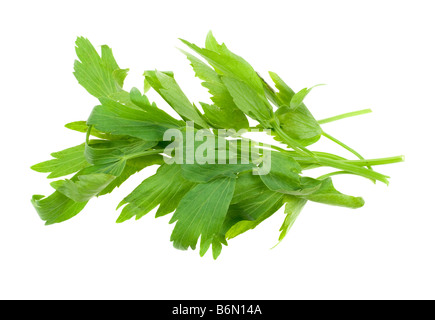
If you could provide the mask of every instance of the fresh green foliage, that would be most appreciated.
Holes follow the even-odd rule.
[[[106,98],[100,98],[101,105],[95,106],[86,124],[93,126],[100,131],[106,132],[115,135],[125,135],[149,141],[159,141],[161,140],[166,129],[177,126],[176,121],[170,121],[165,117],[161,117],[161,115],[153,110],[145,111],[128,107],[116,101]]]
[[[76,172],[88,166],[84,153],[85,149],[85,144],[83,144],[73,147],[57,152],[52,153],[51,155],[54,159],[42,162],[31,167],[35,171],[43,173],[50,173],[47,178],[56,178],[68,175]]]
[[[197,77],[204,81],[202,85],[207,88],[212,96],[211,99],[215,104],[211,105],[202,102],[201,105],[204,111],[204,116],[210,124],[212,126],[216,128],[231,128],[238,130],[249,126],[248,120],[243,112],[239,110],[228,90],[222,81],[222,77],[213,69],[196,57],[185,51],[181,50],[188,58]]]
[[[80,175],[74,180],[55,181],[50,185],[59,192],[76,202],[86,202],[104,190],[116,177],[112,175],[103,173],[96,173],[94,174]]]
[[[105,45],[101,47],[101,58],[88,39],[81,37],[79,37],[76,42],[76,54],[80,61],[76,60],[74,64],[74,74],[81,85],[92,95],[98,98],[103,97],[110,97],[122,90],[123,83],[127,75],[128,69],[120,69],[113,56],[112,51],[109,47]]]
[[[217,243],[220,229],[223,224],[233,195],[236,182],[236,177],[219,177],[209,182],[198,184],[194,187],[183,197],[170,222],[177,222],[171,237],[175,247],[184,250],[190,248],[195,249],[199,236],[201,236],[200,253],[204,255],[212,243],[214,255],[217,257],[216,251],[220,251],[220,242]]]
[[[41,219],[45,221],[47,226],[48,225],[65,221],[73,217],[79,213],[86,205],[88,201],[82,202],[77,202],[69,198],[60,192],[56,191],[51,196],[45,197],[42,195],[34,195],[31,201],[34,207],[38,213]]]
[[[255,227],[274,213],[281,208],[284,203],[285,194],[272,191],[263,183],[259,176],[252,175],[251,173],[243,173],[239,175],[237,182],[235,194],[228,213],[230,220],[224,225],[226,238],[230,239]]]
[[[287,233],[293,225],[307,201],[306,199],[301,198],[293,196],[290,196],[286,197],[286,203],[284,213],[285,211],[286,216],[282,225],[280,229],[281,233],[279,237],[279,241],[283,240]]]
[[[171,165],[164,164],[157,170],[156,174],[146,179],[129,195],[120,203],[119,207],[127,204],[123,209],[117,221],[118,222],[125,221],[135,216],[137,220],[159,205],[156,215],[157,217],[165,215],[174,211],[182,198],[195,184],[183,178],[180,165],[175,164]]]
[[[65,178],[51,182],[54,191],[50,196],[34,195],[31,201],[42,220],[48,225],[65,221],[77,215],[93,198],[108,194],[136,173],[152,165],[159,166],[155,174],[147,178],[119,203],[122,210],[116,222],[120,223],[135,217],[137,220],[156,208],[156,218],[173,213],[170,222],[175,225],[170,239],[175,247],[182,250],[195,249],[199,242],[201,257],[211,248],[215,260],[229,240],[256,227],[283,207],[285,215],[280,229],[279,242],[286,236],[303,209],[310,201],[349,208],[359,208],[365,204],[362,198],[344,194],[336,190],[331,177],[342,174],[349,174],[388,184],[388,177],[373,170],[373,166],[403,161],[403,156],[374,159],[366,159],[354,149],[324,131],[321,125],[345,118],[371,112],[367,108],[317,121],[304,102],[313,87],[294,92],[275,72],[268,73],[275,87],[271,87],[246,60],[229,50],[225,44],[219,44],[210,31],[202,48],[185,40],[181,40],[193,53],[181,50],[187,57],[196,75],[210,94],[211,103],[199,101],[202,111],[185,95],[171,71],[145,71],[143,89],[132,88],[128,91],[123,88],[128,69],[120,69],[109,46],[102,46],[100,55],[87,39],[79,37],[76,42],[77,60],[74,65],[74,74],[79,83],[99,101],[86,121],[77,121],[66,124],[66,128],[83,134],[83,143],[52,154],[53,159],[31,166],[36,172],[49,173],[48,178]],[[288,148],[272,146],[268,153],[264,147],[236,132],[241,130],[247,132],[258,129],[265,131]],[[353,154],[358,159],[349,159],[326,152],[307,150],[322,137],[329,139]],[[153,88],[179,116],[175,119],[148,99],[145,93]],[[175,141],[169,141],[165,135],[171,130],[176,130],[183,140],[181,154],[167,150]],[[320,167],[331,168],[335,170],[316,178],[309,175],[311,169]],[[188,160],[189,152],[206,157],[207,161]],[[265,165],[265,159],[269,159],[270,169],[266,174],[257,175]],[[251,152],[247,155],[238,155],[246,148]],[[187,141],[191,135],[196,137],[192,143]],[[183,162],[176,162],[180,154]],[[227,129],[223,135],[218,129]],[[256,123],[254,128],[247,119]]]
[[[184,94],[172,75],[165,73],[157,71],[145,71],[145,78],[154,90],[158,92],[165,100],[184,120],[189,120],[193,121],[200,126],[204,128],[209,127],[198,110],[188,99]]]

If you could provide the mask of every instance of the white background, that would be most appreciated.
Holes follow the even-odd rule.
[[[0,299],[380,299],[434,299],[435,273],[434,146],[435,84],[434,1],[101,1],[2,1],[0,5],[1,135]],[[201,259],[197,251],[177,251],[168,240],[173,226],[168,224],[170,216],[154,219],[153,212],[139,220],[116,224],[118,202],[148,175],[155,171],[155,166],[137,175],[111,195],[91,201],[84,211],[70,221],[46,227],[30,204],[31,194],[50,194],[51,189],[44,175],[29,170],[31,165],[48,159],[51,152],[82,143],[84,135],[62,128],[68,121],[85,120],[97,101],[80,87],[72,74],[75,38],[83,34],[96,45],[108,44],[112,48],[120,66],[132,69],[125,85],[142,87],[142,72],[149,69],[172,70],[190,99],[207,101],[208,94],[194,75],[187,60],[176,48],[183,45],[176,39],[180,37],[202,45],[207,31],[212,29],[217,39],[245,58],[264,76],[269,69],[278,72],[295,90],[321,83],[329,84],[312,90],[306,103],[318,119],[353,110],[372,108],[374,113],[325,125],[323,129],[354,147],[367,158],[406,154],[406,162],[376,169],[392,177],[389,187],[357,177],[336,176],[336,187],[343,192],[364,197],[366,205],[358,211],[311,203],[306,207],[283,243],[273,249],[284,215],[282,210],[257,228],[231,241],[216,262],[209,255]],[[330,143],[322,142],[311,148],[347,154]],[[150,93],[151,98],[166,108],[160,98]]]

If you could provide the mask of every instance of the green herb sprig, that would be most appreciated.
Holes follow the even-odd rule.
[[[188,99],[176,81],[173,72],[152,70],[144,72],[143,92],[136,88],[126,91],[123,87],[128,70],[119,67],[110,48],[104,45],[100,55],[86,38],[79,37],[76,42],[77,59],[74,65],[74,74],[78,81],[88,92],[99,100],[87,120],[68,123],[66,128],[85,133],[84,143],[52,154],[53,159],[34,165],[33,170],[49,174],[50,179],[73,175],[68,179],[51,182],[54,191],[50,196],[34,195],[31,202],[41,218],[48,225],[65,221],[80,213],[92,198],[108,194],[134,174],[149,166],[159,165],[157,172],[143,181],[133,192],[124,198],[117,208],[123,208],[116,222],[120,223],[134,217],[138,219],[157,207],[156,217],[173,213],[170,223],[176,223],[170,239],[176,248],[185,250],[189,248],[195,249],[199,240],[201,257],[212,247],[213,258],[218,257],[228,240],[254,228],[284,206],[285,217],[280,229],[279,242],[283,239],[308,201],[356,209],[364,205],[363,198],[346,195],[335,189],[331,177],[340,174],[351,174],[388,184],[389,177],[374,170],[373,166],[402,162],[403,156],[374,159],[365,159],[355,150],[324,131],[321,124],[372,112],[368,109],[348,113],[317,121],[304,103],[304,99],[314,87],[295,92],[275,73],[269,72],[274,88],[261,77],[246,60],[230,51],[225,44],[219,44],[210,31],[207,36],[204,49],[185,40],[180,40],[197,55],[182,50],[202,84],[210,92],[212,104],[200,102],[201,110]],[[288,146],[284,148],[273,145],[270,152],[270,169],[268,174],[258,175],[254,171],[260,167],[258,160],[265,157],[265,150],[255,142],[242,136],[233,137],[233,150],[240,151],[245,143],[253,154],[235,164],[230,162],[231,152],[219,147],[207,151],[212,163],[189,162],[171,162],[176,156],[164,152],[171,142],[164,138],[167,131],[178,130],[186,138],[190,129],[195,133],[205,129],[213,138],[219,138],[219,129],[252,131],[257,130],[269,132],[275,140]],[[353,154],[357,159],[351,160],[326,152],[307,149],[322,137],[329,139]],[[176,119],[157,107],[145,94],[152,87],[181,118]],[[320,167],[334,168],[331,172],[316,178],[308,176],[309,170]],[[217,163],[218,155],[223,153],[226,163]],[[199,153],[201,145],[196,143],[190,148]],[[250,125],[248,118],[256,122],[256,126]]]

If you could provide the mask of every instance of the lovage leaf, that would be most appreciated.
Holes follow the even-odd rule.
[[[144,74],[146,79],[150,84],[162,97],[183,119],[192,121],[204,128],[209,127],[198,110],[188,99],[183,92],[175,80],[174,77],[162,72],[156,71],[146,71]]]
[[[157,154],[153,154],[130,159],[127,160],[123,170],[121,174],[116,177],[106,188],[99,193],[99,196],[107,194],[112,192],[116,188],[121,186],[123,182],[125,182],[129,177],[145,168],[146,167],[151,166],[156,164],[161,165],[164,163],[162,155]]]
[[[315,202],[332,205],[339,206],[356,209],[362,207],[364,204],[364,200],[360,197],[356,197],[343,194],[336,190],[333,185],[331,178],[327,178],[321,181],[320,188],[316,191],[310,194],[302,196],[306,199]],[[301,178],[304,179],[311,179],[309,178]]]
[[[181,199],[195,184],[184,179],[181,174],[181,169],[179,165],[170,165],[164,164],[157,170],[156,174],[146,179],[129,195],[121,202],[119,206],[127,204],[123,209],[117,221],[119,223],[128,220],[135,216],[139,219],[160,204],[159,208],[155,216],[161,216],[173,212]]]
[[[112,50],[107,46],[101,46],[101,58],[88,39],[79,36],[76,41],[76,52],[79,59],[75,61],[74,68],[74,74],[79,83],[92,95],[98,98],[103,97],[109,97],[113,94],[122,90],[123,83],[129,69],[120,69],[113,56]]]
[[[57,191],[51,195],[45,198],[43,195],[34,195],[31,201],[34,207],[38,213],[41,219],[48,225],[65,221],[73,217],[79,213],[86,206],[87,202],[76,202],[61,193]]]
[[[76,202],[85,202],[96,196],[108,186],[116,177],[114,176],[102,173],[95,173],[97,174],[80,175],[74,180],[69,180],[57,181],[51,184],[56,190]]]
[[[89,126],[92,125],[100,131],[116,135],[127,135],[149,141],[160,141],[163,137],[164,132],[169,128],[176,128],[175,122],[169,122],[158,114],[130,108],[126,107],[118,102],[108,99],[100,99],[102,104],[94,108],[87,122]]]
[[[272,109],[266,100],[259,95],[246,84],[243,82],[234,78],[222,76],[223,82],[230,93],[237,107],[246,114],[252,118],[258,121],[267,128],[269,125],[268,121],[272,119]]]
[[[71,174],[76,172],[90,165],[89,164],[86,159],[84,155],[85,147],[85,143],[77,146],[73,147],[57,152],[52,153],[51,155],[54,159],[42,162],[31,167],[34,171],[45,173],[50,173],[47,178],[56,178]]]
[[[83,133],[87,133],[89,129],[89,125],[84,121],[74,121],[76,122],[71,122],[65,125],[65,127],[71,130]],[[91,130],[90,135],[99,138],[109,140],[119,140],[125,138],[124,136],[116,136],[106,133],[100,131],[92,127]]]
[[[251,229],[253,229],[282,207],[283,204],[284,194],[272,191],[265,186],[259,176],[254,175],[251,173],[247,172],[239,175],[234,194],[228,213],[227,217],[220,232],[228,239],[233,238]]]
[[[261,81],[257,74],[250,64],[246,60],[230,51],[225,44],[218,44],[211,32],[208,32],[206,43],[206,48],[203,49],[185,40],[180,39],[183,43],[207,60],[208,63],[213,66],[218,73],[238,79],[246,83],[253,90],[259,94],[264,95],[263,86]]]
[[[297,197],[293,196],[288,196],[284,199],[286,199],[286,203],[284,213],[285,211],[286,216],[282,225],[279,231],[281,231],[279,238],[279,241],[282,241],[290,229],[293,225],[300,213],[308,200]]]
[[[115,141],[101,140],[91,140],[86,143],[85,154],[87,161],[92,164],[97,165],[110,163],[128,159],[145,152],[157,144],[155,141],[147,141],[132,139],[130,140]]]
[[[199,59],[189,53],[181,50],[188,58],[194,70],[197,77],[204,81],[202,85],[207,88],[212,96],[211,99],[214,103],[213,106],[202,102],[201,104],[208,122],[216,128],[223,128],[239,130],[240,129],[249,127],[248,121],[245,115],[234,103],[233,99],[223,83],[220,76],[211,68]]]
[[[291,98],[290,105],[290,109],[294,110],[301,106],[303,101],[310,91],[315,87],[323,85],[324,84],[320,84],[309,88],[304,88],[298,92]]]
[[[249,172],[244,172],[239,174],[236,183],[235,189],[227,215],[219,233],[217,240],[226,245],[226,238],[230,239],[246,231],[254,228],[260,223],[269,217],[282,206],[284,195],[272,191],[267,188],[259,177]]]
[[[255,167],[249,154],[244,154],[242,148],[245,147],[245,149],[253,148],[251,144],[246,144],[246,146],[242,146],[242,140],[222,140],[217,139],[215,135],[210,134],[212,145],[205,147],[203,146],[207,144],[196,137],[195,141],[192,145],[188,146],[185,139],[183,147],[187,153],[195,153],[195,159],[190,163],[181,163],[182,174],[187,180],[199,183],[207,182],[219,176],[225,176],[234,177],[239,173],[245,171],[253,170]],[[219,145],[222,141],[226,144]],[[198,156],[204,156],[200,160]]]
[[[274,95],[279,102],[279,107],[275,114],[279,121],[282,130],[290,137],[304,146],[311,145],[320,139],[322,131],[318,123],[308,109],[303,103],[303,98],[308,94],[311,89],[304,89],[296,94],[294,92],[276,73],[270,72],[269,73],[276,87],[279,91]]]
[[[132,103],[144,111],[148,113],[149,117],[160,123],[164,123],[176,127],[182,126],[185,122],[175,119],[164,111],[158,108],[155,102],[151,103],[146,96],[141,93],[138,89],[133,87],[130,92],[129,96]]]
[[[221,177],[204,184],[198,184],[187,193],[181,201],[170,222],[177,222],[171,236],[171,240],[176,248],[185,250],[189,248],[195,249],[199,238],[201,235],[201,247],[200,252],[203,256],[216,237],[217,237],[222,226],[235,188],[236,179],[231,177]]]
[[[280,125],[283,131],[289,136],[300,143],[305,146],[311,145],[319,140],[322,134],[322,129],[307,108],[303,105],[302,105],[296,109],[291,109],[290,107],[284,106],[278,109],[275,113],[279,120]]]
[[[270,71],[269,74],[271,78],[275,85],[276,89],[278,89],[276,96],[280,104],[279,107],[284,106],[289,106],[290,102],[295,94],[295,93],[279,76],[275,73]]]
[[[299,165],[292,157],[285,154],[280,153],[276,152],[272,152],[270,162],[271,166],[269,174],[259,175],[264,184],[271,190],[277,192],[289,194],[294,194],[300,192],[302,189],[299,173],[302,171]]]

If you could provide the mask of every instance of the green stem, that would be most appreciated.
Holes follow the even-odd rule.
[[[345,144],[337,139],[328,134],[322,130],[322,135],[332,141],[339,145],[350,152],[356,156],[361,160],[365,160],[357,151],[350,147]],[[369,166],[366,167],[371,170],[373,169]]]
[[[371,113],[373,111],[370,109],[365,109],[361,110],[352,112],[346,113],[328,118],[316,121],[320,124],[323,124],[339,120],[355,116]]]
[[[346,171],[336,171],[334,172],[328,173],[318,177],[317,179],[320,180],[322,180],[332,176],[344,174],[354,174]]]
[[[313,151],[312,152],[317,158],[318,156],[336,160],[348,160],[348,159],[329,153],[325,152]],[[309,161],[313,160],[311,158],[303,157],[299,156],[296,152],[287,150],[274,146],[272,146],[272,148],[281,149],[280,151],[283,151],[288,153],[296,160],[305,161]]]
[[[364,166],[368,166],[383,165],[397,163],[402,162],[404,161],[404,157],[405,156],[402,155],[398,156],[390,157],[373,159],[357,160],[347,160],[344,162],[349,163]]]
[[[399,156],[383,158],[364,160],[348,160],[344,161],[345,163],[365,166],[370,165],[383,165],[396,163],[403,162],[404,160],[404,156],[402,155],[400,156]],[[343,174],[354,174],[354,173],[346,171],[335,171],[318,177],[317,179],[324,179],[331,176]]]
[[[323,158],[318,157],[318,163],[324,166],[327,166],[342,170],[343,171],[347,171],[367,178],[373,180],[378,180],[388,185],[388,176],[382,174],[375,171],[342,161]]]
[[[272,148],[289,153],[298,162],[307,164],[311,164],[310,169],[324,166],[331,167],[355,174],[373,180],[378,180],[387,184],[388,184],[387,176],[370,169],[364,168],[362,167],[369,165],[375,165],[394,163],[403,161],[403,156],[376,159],[362,160],[347,160],[340,157],[336,158],[331,156],[327,153],[317,152],[313,152],[316,157],[306,156],[302,156],[293,151],[279,150],[279,147]]]
[[[369,165],[370,166],[383,165],[396,163],[403,162],[405,157],[401,155],[392,157],[380,158],[360,160],[335,159],[331,157],[327,157],[321,156],[318,152],[314,152],[318,157],[325,158],[332,160],[342,161],[344,163],[360,166],[364,167]],[[303,157],[295,155],[293,157],[296,161],[306,163],[319,163],[314,161],[313,160],[313,159],[309,157]]]
[[[345,144],[339,140],[335,138],[323,131],[322,130],[322,135],[335,143],[339,145],[350,152],[356,156],[361,160],[365,160],[357,151],[350,147]]]
[[[91,133],[93,126],[94,125],[90,125],[87,130],[86,134],[86,138],[85,141],[86,145],[88,145],[90,140]]]

